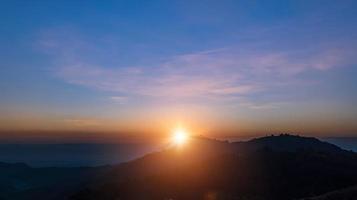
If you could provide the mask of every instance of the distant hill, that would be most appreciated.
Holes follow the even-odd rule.
[[[111,164],[118,164],[122,162],[126,162],[142,156],[157,149],[157,145],[150,143],[133,143],[93,144],[89,143],[85,144],[40,144],[6,144],[0,143],[0,161],[12,163],[20,162],[24,162],[29,165],[35,167],[79,167],[83,166],[90,167]]]
[[[113,167],[111,171],[87,185],[80,191],[73,195],[71,199],[79,200],[86,199],[111,199],[146,200],[167,199],[184,200],[215,199],[227,200],[234,199],[259,200],[287,200],[319,195],[327,192],[357,184],[357,155],[352,152],[346,151],[334,145],[312,138],[287,135],[280,135],[254,139],[246,142],[236,142],[232,143],[213,140],[201,137],[191,139],[190,143],[182,148],[171,148],[147,155],[137,160]]]
[[[352,186],[354,187],[350,187],[342,189],[335,191],[329,192],[325,194],[314,197],[312,197],[301,199],[302,200],[355,200],[357,197],[357,186]]]
[[[342,148],[347,150],[351,150],[355,152],[357,152],[357,137],[326,137],[328,138],[323,138],[323,140],[333,144],[337,145]]]
[[[348,152],[333,144],[326,142],[321,141],[316,138],[310,137],[303,137],[295,135],[281,134],[277,136],[273,135],[254,139],[246,142],[239,142],[236,144],[244,146],[247,148],[250,148],[254,150],[265,148],[275,151],[287,152],[310,151],[320,152],[339,153],[348,153]]]
[[[64,199],[66,195],[79,189],[81,185],[98,175],[103,174],[109,167],[98,167],[94,168],[88,167],[66,168],[49,167],[45,168],[33,168],[23,163],[16,163],[12,164],[6,163],[0,163],[0,200],[4,199],[15,200],[19,199],[23,200],[44,199]]]

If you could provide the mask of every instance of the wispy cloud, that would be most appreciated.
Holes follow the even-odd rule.
[[[124,104],[128,102],[128,97],[124,96],[113,96],[111,97],[110,98],[110,99],[117,103],[122,104]]]
[[[65,119],[64,122],[69,125],[71,126],[80,127],[96,127],[104,125],[102,124],[104,123],[94,119]]]
[[[121,95],[114,95],[111,99],[121,103],[128,102],[128,98],[133,95],[139,95],[158,98],[206,98],[223,99],[235,96],[247,97],[252,94],[272,89],[277,85],[289,85],[300,81],[296,76],[309,70],[323,71],[347,65],[356,61],[353,56],[356,51],[350,48],[337,48],[333,46],[326,48],[318,48],[305,50],[297,49],[286,50],[272,49],[264,50],[256,49],[249,45],[209,50],[177,55],[163,58],[159,61],[145,65],[107,65],[94,62],[91,57],[95,57],[98,50],[91,47],[90,43],[82,38],[71,35],[67,40],[65,36],[57,33],[52,36],[50,32],[40,39],[41,47],[52,54],[58,62],[55,74],[66,82],[106,91],[115,92]],[[100,49],[101,54],[107,51]]]

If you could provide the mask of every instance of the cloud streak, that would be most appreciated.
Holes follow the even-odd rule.
[[[302,80],[296,77],[300,74],[313,70],[322,72],[333,68],[346,66],[356,61],[353,55],[357,52],[350,48],[337,48],[333,46],[324,49],[318,48],[308,50],[294,49],[287,51],[276,49],[270,49],[266,50],[256,49],[251,45],[216,49],[171,56],[163,58],[157,62],[144,65],[107,65],[94,62],[88,56],[95,56],[90,43],[74,36],[69,36],[70,40],[64,40],[65,36],[57,33],[53,35],[47,33],[40,41],[40,46],[57,60],[58,65],[55,70],[57,76],[69,83],[105,91],[118,93],[120,98],[112,97],[112,99],[121,102],[127,102],[129,97],[134,95],[158,98],[192,99],[199,98],[228,99],[234,97],[244,97],[264,91],[272,91],[276,85],[286,85],[291,86]],[[107,53],[104,49],[101,53]]]

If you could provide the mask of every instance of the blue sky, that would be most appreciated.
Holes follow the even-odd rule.
[[[142,132],[159,131],[164,132],[177,124],[182,124],[197,132],[216,136],[218,132],[223,132],[220,137],[271,132],[294,132],[306,134],[356,134],[357,109],[355,105],[357,101],[357,68],[357,24],[356,1],[341,1],[109,1],[105,2],[97,1],[3,1],[0,10],[1,23],[0,30],[0,128],[28,130],[108,130]]]

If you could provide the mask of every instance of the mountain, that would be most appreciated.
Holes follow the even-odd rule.
[[[329,192],[325,194],[314,197],[307,198],[301,199],[304,200],[355,200],[357,196],[357,186],[352,186],[354,187],[350,187],[335,191]]]
[[[220,200],[242,199],[251,200],[285,200],[316,196],[330,191],[344,188],[357,184],[357,154],[344,150],[334,145],[312,138],[288,135],[279,135],[254,139],[246,142],[225,142],[199,137],[192,138],[186,146],[169,148],[161,151],[149,154],[139,159],[116,166],[105,174],[84,185],[82,189],[71,196],[73,200],[109,199],[148,200],[166,199],[183,200],[215,199]]]
[[[297,135],[281,134],[277,136],[273,135],[259,138],[256,138],[246,142],[239,142],[236,144],[243,146],[248,149],[257,150],[264,148],[266,148],[274,151],[287,152],[310,151],[320,152],[337,153],[348,153],[348,152],[333,144],[326,142],[321,141],[316,138],[310,137],[302,137]]]
[[[262,137],[243,142],[232,142],[222,141],[201,137],[192,137],[187,144],[180,147],[172,146],[131,161],[117,165],[98,167],[46,167],[34,168],[22,163],[0,163],[0,200],[23,200],[42,199],[61,200],[65,199],[76,200],[90,200],[94,199],[107,200],[117,199],[126,200],[161,200],[165,199],[180,200],[259,200],[328,199],[332,196],[339,195],[350,196],[355,194],[353,189],[343,189],[357,185],[357,154],[353,152],[344,150],[332,144],[313,138],[282,134],[284,135]]]
[[[53,166],[60,167],[76,167],[85,166],[89,167],[120,163],[129,161],[142,156],[149,152],[151,152],[157,148],[157,145],[147,142],[145,143],[141,142],[139,143],[120,143],[106,144],[86,143],[78,144],[74,143],[60,144],[47,144],[43,143],[37,144],[16,144],[0,143],[0,161],[12,163],[23,162],[33,167],[49,167]]]
[[[81,167],[71,168],[57,167],[35,168],[29,166],[23,163],[15,163],[11,164],[7,163],[0,163],[0,199],[8,199],[15,200],[19,199],[23,200],[42,199],[63,199],[66,195],[79,189],[81,185],[96,176],[104,173],[109,167]]]

